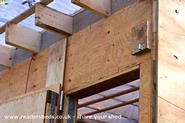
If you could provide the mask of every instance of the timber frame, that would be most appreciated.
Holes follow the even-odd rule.
[[[73,0],[72,2],[85,8],[98,15],[105,17],[105,18],[77,32],[73,33],[73,17],[62,13],[45,6],[54,0],[51,0],[44,4],[42,1],[23,13],[0,28],[1,33],[5,31],[6,35],[6,43],[21,49],[26,50],[36,55],[32,57],[28,67],[29,71],[34,73],[34,62],[40,63],[34,60],[35,59],[39,58],[42,34],[20,26],[18,23],[29,16],[35,13],[35,25],[36,25],[47,30],[51,30],[58,33],[65,35],[65,39],[60,42],[61,45],[54,44],[51,53],[49,50],[49,63],[47,63],[46,72],[48,73],[44,73],[46,79],[41,79],[35,84],[30,83],[31,79],[26,79],[26,86],[25,93],[38,88],[48,88],[60,93],[58,89],[59,85],[60,85],[64,92],[63,115],[71,115],[76,116],[77,104],[77,99],[93,94],[96,91],[86,91],[90,88],[94,88],[100,86],[105,87],[105,89],[119,85],[122,79],[126,83],[127,79],[130,82],[132,78],[140,78],[141,83],[139,93],[140,93],[139,102],[139,123],[153,123],[153,119],[155,115],[155,110],[152,108],[154,104],[153,102],[154,92],[153,71],[152,56],[153,48],[151,44],[153,42],[152,35],[152,14],[153,10],[151,1],[138,1],[125,8],[111,14],[111,0],[98,0],[98,2],[91,1],[87,2],[85,1]],[[62,121],[65,123],[77,123],[77,118]],[[134,46],[138,48],[137,54],[133,53]],[[28,73],[29,77],[31,75],[34,81],[40,76],[34,78],[31,73]],[[145,46],[150,49],[145,52]],[[7,66],[11,66],[11,60],[10,62]],[[7,62],[10,58],[5,58]],[[124,75],[121,79],[119,75]],[[42,85],[38,85],[43,80]],[[30,89],[29,84],[33,85]],[[140,47],[141,43],[144,48]],[[62,44],[63,49],[60,50]],[[4,64],[4,60],[0,63]],[[109,51],[113,52],[110,55]],[[87,61],[91,58],[90,62]],[[98,52],[94,52],[95,49]],[[58,73],[56,74],[50,74],[52,73]],[[135,103],[138,99],[134,101]]]
[[[60,94],[58,105],[60,115],[66,115],[77,116],[77,109],[84,105],[78,105],[78,99],[83,98],[121,84],[129,82],[137,78],[140,78],[140,85],[136,90],[139,90],[139,99],[132,100],[128,103],[139,101],[139,123],[185,123],[185,117],[184,113],[185,105],[185,93],[182,93],[185,87],[184,80],[184,76],[185,56],[184,51],[185,41],[184,33],[185,27],[184,22],[185,2],[176,0],[131,0],[125,3],[121,0],[72,0],[71,2],[85,9],[73,17],[60,12],[46,6],[54,0],[43,0],[1,27],[0,28],[0,33],[5,32],[6,38],[6,43],[15,47],[0,46],[0,65],[10,68],[0,73],[0,96],[2,100],[6,100],[18,96],[39,90],[52,90]],[[35,25],[63,36],[56,38],[57,41],[42,51],[42,45],[48,38],[48,33],[38,32],[22,27],[18,23],[35,13]],[[16,65],[12,64],[16,56],[18,56],[15,48],[20,48],[24,51],[28,51],[32,56]],[[71,119],[63,119],[62,123],[91,122],[97,123],[97,121],[90,121],[78,120],[75,116]],[[98,100],[93,100],[90,104]],[[20,36],[23,34],[27,36]],[[134,90],[127,90],[129,92]]]

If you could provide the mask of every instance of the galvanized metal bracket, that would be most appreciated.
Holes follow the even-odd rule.
[[[147,21],[143,23],[132,28],[132,42],[133,46],[132,55],[137,55],[147,52],[151,50],[151,27],[149,22]]]

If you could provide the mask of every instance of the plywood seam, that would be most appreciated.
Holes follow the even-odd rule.
[[[183,110],[185,113],[185,109],[182,108],[168,100],[160,96],[158,96],[158,97],[172,105],[179,109]]]

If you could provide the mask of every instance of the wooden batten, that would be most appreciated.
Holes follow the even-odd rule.
[[[22,21],[33,14],[34,14],[35,10],[35,5],[33,6],[27,10],[22,13],[11,20],[10,19],[9,23],[13,23],[16,24]],[[40,4],[45,5],[47,5],[53,1],[54,0],[41,0],[40,3]],[[5,32],[6,24],[5,24],[1,26],[0,29],[0,34],[4,32]]]
[[[76,4],[82,7],[95,13],[102,16],[106,17],[111,15],[111,0],[72,0],[72,3]]]
[[[0,65],[6,67],[11,67],[13,65],[12,61],[15,53],[15,49],[13,48],[2,45],[0,45]]]
[[[6,39],[5,39],[7,44],[14,46],[18,48],[21,48],[25,50],[30,51],[34,53],[36,53],[40,51],[41,33],[34,31],[30,29],[25,28],[15,24],[7,24],[6,29]]]
[[[67,15],[55,10],[48,7],[46,7],[40,4],[37,4],[35,10],[35,23],[36,25],[46,29],[49,30],[54,31],[67,35],[72,34],[72,30],[73,18],[71,16]]]

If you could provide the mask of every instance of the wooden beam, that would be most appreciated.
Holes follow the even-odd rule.
[[[6,67],[11,67],[12,65],[12,61],[15,53],[15,49],[13,48],[8,47],[3,45],[0,45],[0,65]]]
[[[119,104],[115,105],[105,108],[95,111],[85,114],[83,115],[85,116],[94,115],[95,114],[104,112],[110,110],[124,106],[131,104],[132,104],[139,101],[139,98],[135,98],[137,99],[130,100],[126,102]]]
[[[44,5],[48,5],[50,3],[54,1],[55,0],[41,0],[40,3],[40,4]]]
[[[22,21],[33,14],[34,14],[35,10],[35,5],[33,6],[22,13],[14,18],[7,23],[12,23],[16,24]],[[44,5],[47,5],[53,1],[54,0],[41,0],[40,3]],[[5,32],[6,24],[4,24],[4,25],[0,27],[0,34],[4,32]]]
[[[30,29],[25,28],[15,24],[14,24],[11,23],[7,24],[6,29],[6,37],[5,39],[6,43],[12,45],[16,47],[21,48],[25,50],[30,51],[34,53],[36,53],[40,51],[40,45],[41,37],[41,33],[34,31]]]
[[[49,30],[55,31],[66,35],[72,34],[72,28],[73,18],[71,16],[67,15],[55,10],[48,7],[46,7],[40,4],[37,4],[35,10],[35,23],[36,25],[46,29]]]
[[[135,87],[133,88],[132,88],[125,90],[122,91],[114,94],[111,94],[107,96],[94,100],[88,102],[78,105],[78,108],[84,107],[89,105],[103,101],[116,97],[130,93],[135,91],[139,90],[139,87]]]
[[[99,15],[106,17],[111,15],[111,0],[72,0],[72,3],[79,5],[79,6],[91,11]]]

